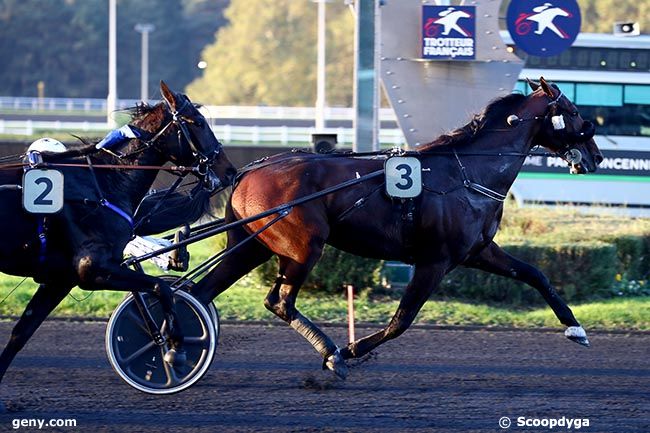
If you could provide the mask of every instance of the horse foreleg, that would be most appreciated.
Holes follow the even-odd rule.
[[[387,326],[380,331],[348,344],[349,345],[340,351],[344,359],[362,357],[378,346],[389,340],[397,337],[408,329],[422,307],[447,271],[447,263],[426,264],[428,265],[419,264],[415,266],[414,276],[406,288],[396,312]]]
[[[41,284],[38,288],[26,307],[22,315],[14,327],[11,334],[10,339],[0,357],[0,382],[6,371],[18,352],[20,351],[45,319],[72,289],[72,286],[54,286]]]
[[[590,346],[585,332],[574,316],[571,310],[566,303],[559,295],[546,276],[537,268],[511,256],[502,249],[492,241],[485,249],[462,265],[521,281],[538,290],[562,324],[566,325],[565,336],[573,341],[585,346]]]

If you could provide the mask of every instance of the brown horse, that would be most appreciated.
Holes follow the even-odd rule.
[[[576,108],[554,85],[550,85],[542,78],[539,84],[530,82],[533,92],[528,96],[513,94],[494,101],[468,124],[420,148],[411,155],[421,160],[423,192],[413,200],[393,199],[384,192],[384,178],[380,176],[354,186],[295,207],[290,214],[259,235],[258,242],[247,243],[226,259],[194,287],[193,292],[205,302],[211,300],[245,274],[275,254],[279,257],[279,276],[265,299],[265,306],[305,337],[324,358],[324,364],[343,379],[347,373],[345,359],[361,357],[384,342],[400,335],[410,326],[420,309],[445,275],[460,264],[523,281],[538,290],[567,329],[564,335],[583,345],[589,345],[584,330],[545,276],[538,269],[507,254],[493,240],[501,220],[505,195],[514,181],[532,147],[541,145],[571,162],[572,172],[594,172],[602,157],[593,140],[593,124],[582,119]],[[382,330],[339,349],[331,339],[297,310],[295,303],[299,289],[318,260],[326,243],[359,256],[408,262],[415,265],[415,272],[390,323]],[[226,215],[231,220],[243,219],[282,204],[383,168],[385,154],[373,158],[297,153],[277,156],[244,172],[233,192]],[[228,232],[228,245],[233,246],[269,221],[270,217]]]

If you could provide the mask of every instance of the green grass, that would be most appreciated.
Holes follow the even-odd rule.
[[[534,309],[510,309],[492,305],[476,304],[454,300],[442,300],[432,299],[427,302],[416,319],[416,323],[452,325],[512,326],[519,327],[562,327],[549,307]],[[609,329],[650,330],[650,296],[637,298],[611,299],[571,306],[574,313],[583,326],[590,328]],[[216,301],[221,317],[225,319],[250,320],[279,320],[264,308],[263,300],[268,289],[249,282],[238,284],[219,296]],[[347,302],[343,293],[336,295],[315,294],[304,291],[299,296],[297,306],[307,316],[314,320],[326,322],[343,322],[347,320]],[[397,308],[400,300],[387,297],[379,298],[369,298],[366,293],[360,293],[355,300],[355,319],[360,322],[387,323]]]
[[[619,224],[612,224],[613,217],[585,217],[574,213],[533,209],[514,210],[506,210],[505,228],[499,235],[502,239],[515,239],[528,235],[548,237],[573,242],[586,238],[596,238],[606,235],[611,236],[613,231],[624,225],[626,231],[645,232],[650,225],[648,220],[621,220]],[[418,315],[417,322],[434,324],[533,327],[562,327],[548,306],[534,309],[524,308],[518,309],[456,300],[431,299]],[[593,301],[571,306],[577,318],[586,328],[650,330],[650,297],[630,297]],[[279,320],[264,308],[263,303],[268,287],[260,283],[254,274],[245,277],[215,300],[223,319],[275,321]],[[87,292],[75,288],[54,312],[54,316],[75,316],[107,318],[125,294],[118,292]],[[302,290],[298,299],[298,308],[307,316],[317,321],[342,322],[346,320],[347,304],[343,293],[333,295]],[[398,294],[378,296],[366,291],[358,294],[355,303],[357,321],[381,323],[388,323],[399,302]],[[17,315],[21,313],[37,287],[31,280],[27,280],[0,305],[0,315]],[[223,243],[222,239],[209,239],[190,246],[194,266],[201,263]],[[0,275],[0,302],[23,278]],[[163,272],[147,264],[146,271],[157,276]]]
[[[548,307],[533,309],[516,309],[502,308],[495,305],[477,304],[455,300],[444,300],[432,299],[424,306],[415,323],[450,325],[473,325],[529,327],[562,327]],[[609,299],[571,306],[578,320],[587,328],[610,329],[650,330],[650,297]],[[215,299],[222,319],[274,321],[279,320],[264,308],[263,300],[269,288],[261,286],[253,277],[246,277]],[[55,311],[54,316],[74,316],[107,318],[125,294],[116,292],[86,292],[75,288]],[[345,322],[347,315],[347,303],[343,293],[332,295],[302,291],[298,300],[298,307],[307,317],[320,322]],[[393,297],[370,297],[367,292],[361,292],[355,300],[356,320],[362,322],[387,323],[398,306],[399,300]],[[36,287],[34,283],[27,281],[0,306],[0,315],[20,315]],[[0,297],[4,298],[21,278],[7,277],[0,280]]]
[[[518,209],[507,206],[502,221],[501,227],[494,240],[501,243],[531,241],[547,244],[562,243],[588,242],[596,240],[606,241],[624,235],[642,235],[650,233],[650,218],[633,218],[611,215],[592,215],[581,213],[575,209],[564,207],[542,209],[538,208],[524,208]]]

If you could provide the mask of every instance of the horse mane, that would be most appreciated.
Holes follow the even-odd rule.
[[[129,114],[131,118],[129,123],[150,132],[154,132],[154,130],[162,124],[165,119],[166,110],[160,110],[162,102],[152,105],[145,102],[141,102],[132,107],[125,108],[123,111]],[[151,116],[152,112],[157,114],[155,116]]]
[[[90,155],[96,156],[101,160],[105,160],[115,162],[115,157],[99,150],[95,146],[100,140],[83,137],[72,134],[81,144],[64,152],[54,153],[46,152],[43,154],[45,161],[54,161],[71,158],[85,157]],[[160,109],[160,115],[152,116],[147,116],[159,109],[160,103],[155,105],[151,105],[145,102],[121,110],[129,114],[130,118],[129,124],[132,124],[150,132],[154,132],[164,121],[165,111]],[[147,120],[146,124],[144,121],[145,117]]]
[[[474,115],[470,121],[465,125],[440,136],[428,143],[418,146],[418,152],[427,151],[440,146],[459,146],[466,143],[475,138],[481,132],[486,129],[487,124],[492,124],[496,121],[502,123],[512,111],[513,106],[520,104],[527,97],[519,93],[512,93],[507,95],[493,100],[479,113]]]

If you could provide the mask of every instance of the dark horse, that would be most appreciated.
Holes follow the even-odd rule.
[[[279,276],[265,299],[265,306],[306,338],[323,357],[325,365],[342,378],[347,374],[346,359],[361,357],[379,345],[400,335],[410,326],[420,309],[446,274],[460,264],[523,281],[538,290],[567,329],[565,335],[578,343],[589,345],[585,332],[548,280],[538,269],[507,254],[493,240],[501,220],[505,196],[532,147],[540,145],[572,162],[573,170],[581,173],[594,172],[602,157],[593,140],[593,124],[582,119],[576,107],[554,86],[542,80],[530,85],[534,91],[528,96],[512,94],[494,101],[468,124],[423,146],[411,154],[420,159],[423,169],[423,193],[411,202],[386,197],[383,177],[376,177],[351,187],[295,207],[290,214],[259,235],[258,242],[249,242],[228,257],[192,289],[204,303],[211,300],[245,274],[275,254],[279,257]],[[390,323],[382,330],[339,349],[329,337],[297,310],[295,303],[300,287],[319,258],[326,243],[359,256],[408,262],[415,265],[415,272]],[[233,191],[226,216],[233,221],[245,218],[290,201],[381,169],[384,163],[382,158],[359,158],[354,156],[295,153],[276,156],[244,172]],[[269,221],[272,216],[228,232],[228,245],[233,246]]]
[[[131,124],[141,132],[141,138],[129,140],[121,150],[122,156],[97,150],[94,144],[57,154],[43,154],[45,162],[91,164],[95,166],[92,171],[87,167],[59,167],[65,177],[65,201],[62,211],[47,217],[46,244],[40,243],[38,227],[43,217],[27,213],[21,208],[21,195],[17,188],[0,188],[0,220],[5,228],[0,243],[0,271],[8,274],[31,277],[40,284],[12,332],[9,342],[0,356],[0,380],[17,353],[49,314],[76,285],[88,290],[98,289],[149,292],[160,296],[169,327],[167,351],[170,363],[182,362],[182,335],[176,323],[171,289],[166,281],[119,266],[123,260],[123,251],[133,234],[132,216],[153,182],[160,167],[168,162],[189,167],[202,167],[198,172],[199,177],[213,176],[212,184],[230,185],[236,171],[225,155],[204,117],[185,95],[174,93],[162,81],[160,88],[164,101],[154,106],[140,105],[133,110]],[[0,186],[20,184],[24,168],[0,169]],[[171,227],[185,221],[167,221]],[[148,166],[149,170],[128,169],[137,167]],[[116,165],[109,170],[100,165]]]

